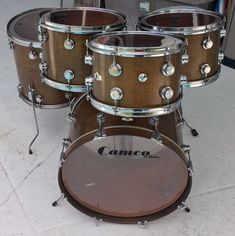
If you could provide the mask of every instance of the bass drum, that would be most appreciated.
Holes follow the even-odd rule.
[[[72,143],[78,138],[83,135],[90,132],[96,130],[98,127],[97,116],[101,112],[97,110],[87,101],[85,94],[81,98],[77,99],[77,101],[73,107],[71,112],[69,116],[70,124],[70,128],[68,136]],[[180,146],[183,144],[182,132],[180,127],[177,126],[178,120],[178,116],[176,112],[172,112],[172,113],[159,117],[159,121],[158,130],[163,134],[172,140]],[[154,127],[150,124],[148,118],[124,118],[107,114],[105,114],[105,118],[104,125],[105,127],[116,126],[133,126],[142,127],[148,129],[152,131]]]
[[[32,105],[33,100],[35,107],[46,108],[59,108],[64,107],[69,105],[69,100],[68,102],[69,95],[62,91],[59,91],[44,84],[41,81],[39,70],[40,57],[41,51],[41,44],[38,39],[38,26],[40,15],[46,12],[48,12],[53,9],[39,8],[41,9],[35,9],[21,13],[10,20],[7,26],[7,31],[10,43],[11,48],[13,49],[14,55],[18,76],[19,82],[18,89],[20,97],[28,104]]]
[[[162,144],[151,138],[152,134],[152,130],[143,127],[131,126],[125,126],[121,124],[116,124],[105,128],[106,136],[101,138],[96,139],[97,130],[90,131],[85,133],[76,139],[68,148],[64,154],[59,170],[58,179],[61,191],[71,204],[79,210],[93,217],[107,221],[119,223],[135,223],[153,220],[163,216],[177,209],[187,197],[191,188],[191,176],[188,171],[188,162],[182,149],[174,142],[165,136],[161,134]],[[85,115],[89,119],[89,114]]]

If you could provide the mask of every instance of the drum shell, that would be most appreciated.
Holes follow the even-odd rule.
[[[71,140],[73,142],[78,138],[83,135],[88,133],[98,128],[97,116],[100,112],[91,106],[89,102],[85,98],[84,97],[76,107],[74,111],[74,117],[75,119],[70,122],[70,127],[68,136]],[[180,146],[182,145],[183,141],[181,128],[177,126],[177,116],[176,112],[172,112],[172,113],[159,117],[160,119],[158,130],[163,134],[172,140]],[[133,121],[125,121],[122,117],[109,115],[110,114],[105,114],[106,119],[104,123],[104,127],[117,126],[131,126],[142,127],[148,129],[152,132],[153,126],[149,125],[148,118],[134,118]]]
[[[70,82],[71,85],[85,85],[85,78],[91,74],[91,66],[85,64],[84,61],[86,50],[85,41],[89,38],[90,34],[80,35],[70,34],[70,38],[74,41],[74,47],[71,51],[64,48],[64,42],[67,38],[67,34],[46,29],[46,33],[49,38],[44,42],[42,46],[43,58],[43,62],[47,63],[48,68],[47,73],[48,78],[57,82],[67,84],[68,81],[64,78],[64,72],[67,70],[71,70],[75,74],[74,78]]]
[[[200,71],[201,66],[204,64],[208,64],[211,68],[210,74],[209,72],[207,76],[208,77],[210,77],[214,75],[218,72],[219,68],[219,64],[218,57],[220,49],[220,30],[216,30],[218,31],[210,32],[210,37],[213,42],[213,44],[212,48],[208,49],[204,49],[202,45],[204,40],[207,39],[208,33],[195,35],[191,35],[183,36],[188,39],[187,53],[189,57],[189,59],[188,63],[182,65],[182,74],[186,75],[189,82],[192,81],[202,80],[202,75]]]
[[[161,71],[163,66],[167,60],[165,56],[149,57],[126,57],[116,56],[115,60],[122,68],[122,73],[119,77],[114,77],[109,74],[109,67],[113,62],[113,56],[101,54],[93,51],[93,67],[92,74],[98,72],[102,77],[101,81],[94,80],[93,87],[93,96],[99,101],[109,105],[115,105],[115,103],[110,96],[111,89],[118,86],[123,92],[123,96],[121,100],[119,100],[117,106],[128,108],[151,108],[160,107],[174,102],[179,99],[180,95],[181,58],[181,53],[173,54],[171,56],[171,62],[175,68],[175,73],[171,76],[164,76]],[[161,89],[166,86],[169,86],[174,92],[172,99],[166,100],[162,99],[160,95]],[[140,82],[137,77],[142,73],[146,74],[148,78],[145,82]]]
[[[41,95],[43,98],[42,105],[55,105],[64,104],[68,102],[68,101],[65,97],[66,93],[49,87],[41,82],[41,80],[39,70],[39,65],[40,61],[39,56],[34,60],[29,59],[28,55],[30,51],[30,48],[14,43],[13,44],[13,49],[16,66],[20,85],[22,85],[22,91],[23,95],[26,99],[30,99],[28,97],[29,86],[33,89],[35,89],[37,94],[37,95]],[[33,51],[37,53],[38,56],[41,51],[42,50],[38,48],[34,48]]]

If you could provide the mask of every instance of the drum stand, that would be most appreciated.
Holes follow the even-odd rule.
[[[37,117],[36,112],[36,95],[35,90],[30,87],[30,84],[29,87],[29,94],[31,98],[33,111],[35,123],[36,125],[36,134],[32,141],[31,142],[29,146],[29,153],[30,155],[33,154],[32,150],[31,148],[33,144],[37,138],[39,134],[39,129]]]
[[[183,116],[182,107],[181,107],[177,109],[176,112],[178,116],[179,120],[178,119],[177,125],[180,127],[185,125],[190,129],[192,136],[196,137],[196,136],[200,135],[199,134],[196,129],[191,127],[187,121]]]

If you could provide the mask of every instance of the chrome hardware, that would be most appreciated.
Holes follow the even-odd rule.
[[[103,222],[103,219],[99,219],[96,217],[92,218],[94,219],[95,225],[96,227],[100,226],[98,225]]]
[[[23,97],[22,96],[23,87],[20,83],[17,87],[19,97]]]
[[[59,164],[60,168],[62,166],[65,160],[65,151],[72,142],[70,138],[64,138],[62,144],[62,150],[60,155]]]
[[[183,64],[187,64],[189,62],[189,58],[188,53],[187,55],[186,53],[182,55],[181,62]]]
[[[43,33],[39,33],[38,36],[38,40],[42,43],[44,43],[48,38],[46,33],[45,32]]]
[[[122,68],[118,63],[114,62],[110,65],[109,70],[109,74],[115,77],[116,77],[120,76],[122,72]]]
[[[14,45],[13,41],[12,40],[8,38],[8,44],[10,49],[13,49]]]
[[[220,38],[222,38],[226,36],[226,29],[224,28],[223,27],[220,31]]]
[[[93,84],[93,80],[95,79],[91,76],[85,78],[85,83],[87,92],[88,94]],[[87,93],[87,100],[89,100],[89,96]]]
[[[102,77],[97,71],[94,75],[94,78],[98,81],[102,81]]]
[[[103,138],[101,137],[106,137],[106,133],[104,127],[104,123],[106,119],[104,114],[102,113],[98,114],[97,117],[98,127],[96,135],[94,139]]]
[[[39,54],[39,58],[42,59],[43,57],[43,55],[41,51]]]
[[[148,226],[148,221],[144,220],[146,221],[140,222],[140,221],[137,223],[138,227],[143,228],[147,228]]]
[[[75,116],[73,115],[75,114],[69,113],[67,119],[71,122],[75,122],[76,120]]]
[[[122,121],[125,121],[130,122],[134,120],[132,117],[122,117]]]
[[[143,82],[142,83],[147,81],[148,78],[146,74],[142,73],[138,76],[138,78],[139,82]]]
[[[38,56],[36,52],[32,50],[33,51],[30,51],[28,55],[30,60],[36,60]]]
[[[160,95],[162,99],[167,99],[168,100],[172,98],[174,94],[174,91],[168,86],[166,87],[165,87],[161,90]]]
[[[188,155],[188,166],[187,164],[188,170],[190,175],[192,176],[194,171],[193,172],[193,167],[190,155],[191,148],[190,145],[186,145],[184,143],[181,147],[184,152],[184,153]]]
[[[85,55],[84,63],[88,65],[92,65],[93,63],[93,57],[90,55]]]
[[[220,64],[221,62],[224,58],[224,53],[220,52],[219,51],[218,58]]]
[[[47,63],[43,62],[41,63],[39,63],[39,69],[41,72],[45,72],[47,69],[48,68]]]
[[[175,68],[170,61],[168,62],[167,63],[163,65],[162,70],[163,75],[168,76],[170,76],[174,74],[175,72]]]
[[[64,73],[64,77],[67,81],[71,81],[74,77],[74,72],[71,70],[66,70]]]
[[[74,47],[74,42],[70,37],[70,31],[71,33],[70,28],[69,26],[68,29],[64,32],[67,33],[67,38],[64,42],[64,48],[68,50],[72,50]]]
[[[54,207],[58,205],[65,197],[64,193],[62,193],[60,197],[55,201],[52,203],[53,208]]]
[[[183,84],[187,82],[187,76],[185,75],[181,75],[180,78],[181,84]]]
[[[86,40],[86,54],[84,59],[84,63],[90,65],[94,64],[93,63],[93,57],[89,54],[88,47],[88,40]]]
[[[35,99],[37,103],[41,104],[42,103],[44,99],[43,96],[40,95],[36,95]]]
[[[203,64],[200,69],[201,74],[205,77],[208,77],[206,76],[210,73],[211,69],[211,66],[210,68],[209,64]]]
[[[180,206],[179,204],[177,208],[180,210],[184,210],[189,213],[190,212],[190,208],[187,206],[185,202],[181,202],[183,203],[180,203]]]
[[[160,143],[164,143],[163,142],[161,138],[160,134],[158,130],[159,120],[159,118],[155,116],[156,117],[150,117],[148,120],[151,125],[154,126],[154,131],[153,129],[152,137],[150,137]]]
[[[213,42],[210,38],[209,35],[208,38],[204,39],[203,43],[202,44],[203,48],[206,49],[211,49],[213,46]]]
[[[116,87],[114,87],[110,92],[110,94],[111,98],[115,101],[121,100],[123,96],[123,92],[120,88]]]

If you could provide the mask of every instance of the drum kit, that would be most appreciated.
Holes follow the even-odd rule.
[[[69,134],[63,141],[58,174],[58,180],[62,195],[51,205],[56,206],[64,197],[77,209],[99,220],[121,223],[137,223],[141,225],[170,213],[179,208],[190,211],[185,201],[190,192],[192,181],[193,168],[190,156],[190,146],[183,143],[181,128],[184,123],[188,124],[183,117],[181,103],[184,89],[204,86],[213,82],[219,77],[221,61],[224,55],[220,51],[220,40],[225,34],[223,15],[194,7],[171,7],[160,9],[137,18],[136,31],[127,31],[126,16],[112,10],[88,7],[79,8],[35,9],[19,14],[9,21],[7,28],[10,47],[13,51],[19,80],[18,91],[21,99],[33,107],[37,130],[37,134],[29,147],[29,151],[39,132],[35,108],[48,109],[70,107],[68,117],[70,124]]]

